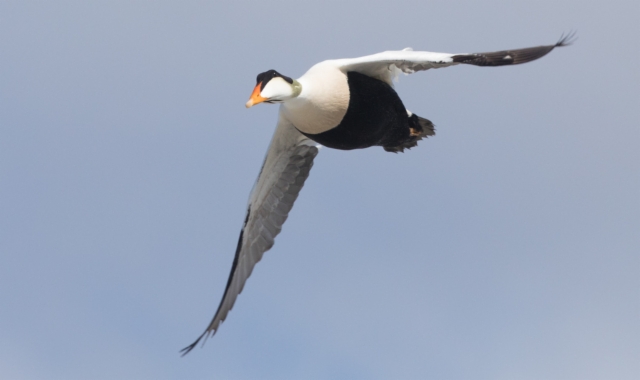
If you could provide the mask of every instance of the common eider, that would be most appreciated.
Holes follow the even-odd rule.
[[[393,87],[393,79],[401,72],[409,74],[419,71],[462,64],[481,66],[500,66],[526,63],[542,57],[557,47],[567,46],[572,42],[573,34],[569,34],[552,45],[485,53],[455,54],[414,51],[407,49],[400,51],[389,51],[353,59],[327,60],[314,65],[300,78],[294,80],[272,69],[257,75],[257,83],[246,106],[248,108],[260,103],[281,103],[277,125],[263,164],[251,194],[230,274],[222,299],[210,324],[195,342],[182,350],[183,355],[191,351],[203,337],[214,335],[235,303],[255,265],[273,245],[308,175],[320,145],[341,150],[361,149],[378,146],[389,152],[401,152],[416,145],[419,140],[435,134],[434,123],[407,110]]]

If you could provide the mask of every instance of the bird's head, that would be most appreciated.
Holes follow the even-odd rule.
[[[300,93],[302,88],[299,82],[283,75],[274,70],[270,70],[257,75],[257,83],[249,100],[246,104],[247,108],[262,102],[271,103],[280,103],[292,98],[297,97]]]

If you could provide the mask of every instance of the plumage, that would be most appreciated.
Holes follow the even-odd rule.
[[[308,175],[321,144],[331,148],[348,150],[380,146],[391,152],[400,152],[417,145],[418,140],[435,134],[433,123],[407,110],[393,87],[393,79],[401,72],[408,74],[424,70],[462,64],[481,66],[499,66],[526,63],[544,56],[555,48],[569,45],[574,35],[570,34],[553,45],[486,53],[456,54],[425,52],[409,50],[389,51],[358,58],[323,61],[310,68],[303,76],[296,80],[272,70],[259,74],[253,93],[246,105],[250,107],[261,102],[281,104],[277,126],[258,177],[251,193],[230,274],[222,299],[210,324],[195,342],[182,350],[183,355],[191,351],[203,337],[213,335],[227,316],[256,264],[261,260],[264,253],[272,247]]]

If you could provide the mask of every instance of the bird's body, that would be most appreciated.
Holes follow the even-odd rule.
[[[354,71],[344,73],[328,65],[323,65],[323,71],[333,77],[328,84],[318,82],[317,86],[327,86],[319,92],[320,98],[312,90],[309,97],[305,98],[305,75],[298,80],[302,86],[303,90],[300,96],[290,102],[283,103],[281,112],[301,133],[316,142],[331,148],[346,150],[367,148],[374,146],[382,146],[388,149],[398,149],[406,145],[413,146],[423,130],[417,122],[417,116],[409,114],[395,90],[385,82]],[[307,117],[312,114],[317,117]]]
[[[418,140],[435,134],[433,124],[407,110],[393,87],[393,79],[401,72],[408,74],[418,71],[460,64],[470,64],[478,66],[498,66],[524,63],[540,58],[555,48],[568,45],[568,36],[553,45],[488,53],[454,54],[412,51],[408,49],[401,51],[390,51],[353,59],[328,60],[315,65],[296,81],[271,70],[260,74],[247,108],[259,103],[281,103],[277,127],[258,178],[251,193],[232,268],[223,297],[212,321],[205,331],[194,343],[183,350],[186,355],[206,334],[214,334],[231,309],[255,265],[272,246],[309,173],[320,144],[331,148],[347,150],[380,146],[391,152],[400,152],[417,145]]]

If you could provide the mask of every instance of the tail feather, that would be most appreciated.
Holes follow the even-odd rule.
[[[417,118],[418,123],[421,128],[420,138],[431,136],[435,136],[435,127],[433,123],[429,120],[425,118],[420,117],[416,115],[412,115]]]
[[[435,135],[435,126],[430,120],[420,117],[415,114],[410,114],[409,119],[410,135],[408,139],[400,145],[394,146],[385,146],[383,147],[385,151],[397,153],[400,152],[404,152],[404,149],[409,149],[418,145],[416,143],[424,138]]]

